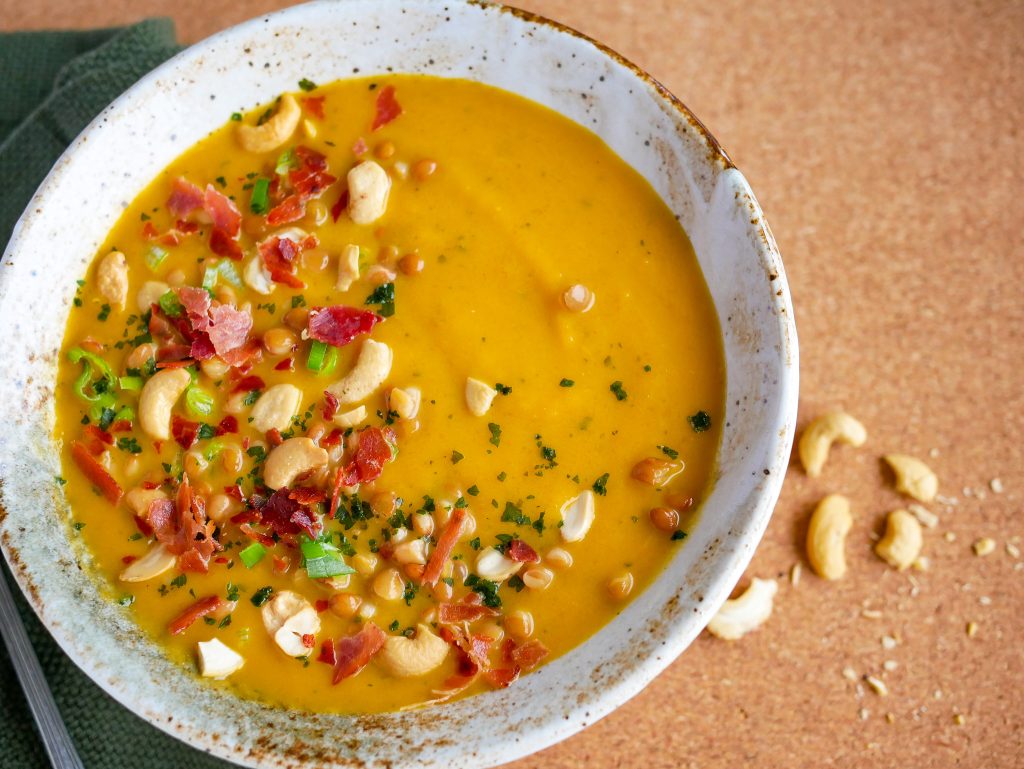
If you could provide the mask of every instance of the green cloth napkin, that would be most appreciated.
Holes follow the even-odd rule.
[[[0,134],[0,175],[4,190],[0,198],[0,244],[7,244],[13,226],[58,156],[96,114],[144,74],[182,49],[175,41],[173,22],[158,18],[120,29],[62,32],[0,33]],[[29,634],[69,731],[87,769],[224,769],[228,764],[188,747],[152,727],[115,702],[83,674],[59,649],[10,580]],[[0,769],[44,769],[49,765],[6,651],[0,644]]]

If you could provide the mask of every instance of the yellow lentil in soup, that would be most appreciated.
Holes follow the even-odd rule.
[[[314,711],[381,712],[498,687],[584,642],[647,586],[684,542],[711,481],[723,413],[724,363],[715,311],[686,235],[650,186],[591,133],[544,107],[480,83],[415,76],[395,76],[329,84],[232,120],[174,161],[125,211],[83,281],[68,323],[57,392],[57,428],[73,522],[116,599],[175,659],[242,695],[284,707]],[[197,643],[214,639],[230,649],[198,653]],[[344,289],[350,254],[360,274]],[[444,534],[459,540],[445,559]],[[391,186],[382,207],[379,184]]]

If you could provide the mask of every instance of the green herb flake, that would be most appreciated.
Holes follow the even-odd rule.
[[[232,121],[239,122],[242,120],[242,114],[238,112],[233,112],[230,117],[231,122]]]
[[[501,383],[495,383],[495,390],[502,395],[505,396],[509,395],[512,391],[512,386],[507,386]]]
[[[255,389],[248,392],[243,399],[243,404],[250,406],[256,403],[261,395],[261,390]]]
[[[615,396],[617,400],[622,401],[627,399],[628,395],[623,386],[622,381],[617,380],[610,385],[609,389]]]
[[[609,479],[609,473],[605,473],[596,480],[594,482],[592,486],[594,493],[603,496],[607,494],[607,483]]]
[[[389,317],[395,314],[395,287],[394,283],[386,283],[379,286],[369,295],[365,301],[365,305],[380,304],[380,315],[384,317]]]
[[[687,533],[681,530],[676,530],[671,536],[671,541],[677,541],[685,539],[687,537]]]
[[[452,464],[457,464],[465,457],[462,453],[456,450],[452,450],[451,459]]]
[[[483,579],[473,574],[469,574],[464,581],[464,586],[468,587],[481,596],[483,600],[483,604],[491,608],[500,608],[502,604],[500,596],[498,594],[499,585],[497,583]]]
[[[519,507],[511,502],[506,502],[504,510],[501,517],[501,522],[510,522],[517,525],[526,526],[531,525],[531,521],[522,511]]]
[[[574,386],[575,382],[573,379],[564,378],[560,380],[559,386],[565,388],[569,388]]]
[[[298,83],[299,86],[303,91],[308,92],[315,90],[318,86],[312,81],[306,78],[302,78]]]
[[[400,626],[400,622],[396,619],[388,626],[389,630],[393,632],[397,631]]]
[[[55,481],[58,485],[59,486],[63,486],[68,482],[62,476],[58,475],[56,476],[55,477]]]
[[[134,437],[121,437],[117,439],[117,446],[120,450],[128,452],[132,454],[139,454],[142,452],[142,448]]]
[[[488,428],[491,434],[490,443],[497,447],[500,446],[502,431],[500,424],[495,423],[488,423]]]
[[[658,445],[658,447],[665,455],[674,460],[678,458],[679,454],[677,450],[673,449],[670,447],[662,445]]]
[[[273,586],[264,586],[257,590],[250,599],[252,604],[257,607],[261,607],[269,600],[273,590]]]
[[[476,537],[469,541],[470,547],[474,550],[479,550],[481,546],[481,541],[480,537]]]
[[[136,598],[132,595],[125,595],[118,599],[119,605],[124,606],[131,606],[134,602]]]
[[[101,307],[101,312],[97,315],[97,319],[101,321],[106,321],[110,314],[111,310],[111,306],[108,304],[103,304]]]
[[[306,306],[306,301],[304,295],[299,294],[291,296],[291,305],[292,309]]]
[[[479,494],[479,490],[478,485],[474,484],[467,489],[467,494],[472,496],[476,496]]]
[[[707,431],[711,426],[711,416],[705,411],[701,410],[688,417],[688,420],[693,431],[699,433]]]
[[[507,583],[509,587],[513,589],[517,592],[521,592],[526,586],[522,578],[517,574],[508,579]]]

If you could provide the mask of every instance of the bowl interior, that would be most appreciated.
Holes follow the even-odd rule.
[[[63,648],[95,681],[134,712],[198,747],[238,762],[268,766],[483,766],[508,761],[570,735],[631,697],[688,645],[731,590],[760,539],[778,494],[792,442],[797,388],[797,349],[788,288],[773,239],[747,183],[696,119],[653,81],[610,51],[562,27],[495,5],[423,0],[316,2],[249,22],[202,42],[146,77],[101,114],[65,154],[37,193],[11,240],[0,274],[0,318],[7,332],[6,376],[0,382],[0,399],[16,406],[0,427],[0,544],[28,599]],[[688,232],[711,292],[722,327],[727,365],[727,409],[716,482],[697,528],[659,579],[596,637],[510,688],[426,711],[358,717],[281,713],[203,686],[173,663],[135,627],[124,610],[98,595],[85,554],[68,535],[68,509],[53,478],[61,472],[52,437],[55,363],[76,284],[123,207],[170,161],[237,111],[268,100],[307,77],[317,82],[387,72],[414,72],[478,80],[540,102],[593,131],[653,185]]]

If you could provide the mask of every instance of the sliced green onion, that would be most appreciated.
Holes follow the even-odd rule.
[[[207,416],[211,414],[213,409],[214,400],[212,396],[200,388],[194,385],[190,385],[186,390],[185,399],[186,406],[189,411],[195,415],[200,416]]]
[[[115,416],[115,421],[123,420],[128,421],[133,421],[135,417],[135,413],[132,408],[125,406],[118,410]]]
[[[329,347],[327,344],[318,340],[313,340],[311,346],[306,365],[309,370],[317,372],[322,371]]]
[[[206,267],[203,274],[202,287],[208,291],[212,291],[216,287],[218,276],[218,269],[215,267]]]
[[[238,272],[233,263],[227,259],[223,259],[217,264],[216,268],[219,276],[236,288],[243,288],[243,283],[241,277]]]
[[[90,406],[89,413],[90,420],[99,424],[106,423],[108,427],[115,417],[115,413],[112,408],[115,404],[116,400],[115,396],[111,393],[104,393]]]
[[[251,569],[264,558],[266,554],[266,550],[264,546],[258,542],[254,542],[239,552],[239,557],[247,568]]]
[[[184,308],[174,291],[168,290],[160,298],[158,303],[161,309],[168,317],[175,318],[179,317],[184,310]]]
[[[325,557],[327,553],[323,543],[303,537],[300,543],[300,548],[304,559],[313,559]]]
[[[355,570],[346,563],[337,548],[328,542],[318,540],[314,541],[303,537],[300,543],[300,547],[303,557],[303,564],[310,579],[317,579],[345,575],[355,573]]]
[[[294,150],[290,148],[279,156],[275,169],[275,173],[279,175],[283,175],[288,173],[294,165]]]
[[[204,453],[204,457],[207,461],[211,461],[216,458],[223,449],[225,444],[218,440],[213,440],[208,445]]]
[[[153,270],[157,270],[168,255],[168,251],[156,245],[151,245],[144,256],[147,265]]]
[[[262,177],[254,181],[250,202],[250,211],[255,214],[260,215],[266,214],[269,209],[269,188],[270,180]]]
[[[329,346],[326,355],[322,368],[318,373],[321,376],[326,376],[331,374],[337,366],[339,357],[337,348],[333,346]]]
[[[108,364],[99,356],[83,349],[75,347],[68,352],[68,358],[73,363],[83,363],[83,368],[82,372],[75,381],[73,386],[77,394],[85,400],[96,403],[106,396],[110,396],[108,406],[113,405],[114,397],[111,392],[117,384],[117,378]],[[87,391],[92,389],[92,395]]]
[[[118,382],[120,389],[128,391],[139,391],[143,388],[144,381],[141,376],[123,376],[119,378]]]

